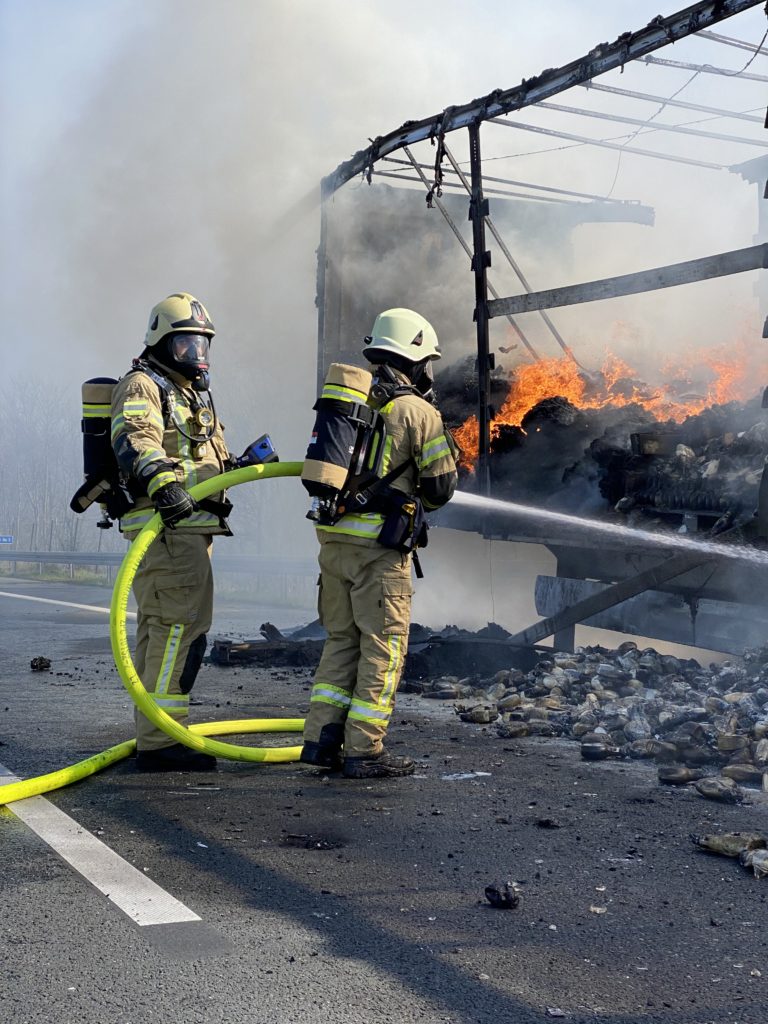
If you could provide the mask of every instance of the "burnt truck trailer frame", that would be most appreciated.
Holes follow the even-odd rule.
[[[601,45],[571,63],[425,119],[405,123],[337,167],[321,184],[321,221],[317,279],[318,335],[318,378],[321,382],[331,361],[357,361],[359,353],[347,347],[364,334],[378,309],[375,290],[347,281],[355,261],[333,197],[351,179],[420,182],[427,189],[426,208],[437,208],[442,218],[440,231],[423,225],[410,213],[411,238],[421,229],[422,244],[444,247],[446,236],[459,242],[470,262],[472,289],[463,299],[473,303],[477,351],[476,374],[479,439],[475,486],[481,495],[491,494],[491,376],[495,363],[489,348],[489,322],[496,317],[505,317],[517,341],[535,361],[538,352],[515,318],[535,311],[565,355],[579,364],[548,312],[558,307],[667,288],[768,267],[768,243],[593,281],[534,292],[499,229],[505,206],[514,203],[516,211],[539,204],[566,206],[570,225],[592,219],[653,223],[653,211],[641,204],[483,175],[480,126],[490,122],[659,158],[739,173],[747,180],[761,184],[760,224],[765,225],[766,157],[727,167],[707,161],[619,145],[505,120],[503,115],[534,105],[580,114],[585,111],[543,102],[576,85],[623,93],[605,86],[592,86],[593,78],[635,60],[668,65],[650,53],[760,4],[761,0],[713,0],[699,3]],[[547,546],[557,559],[557,576],[536,579],[536,609],[544,618],[511,638],[515,644],[532,644],[553,635],[556,648],[572,649],[577,622],[732,653],[742,652],[747,636],[761,636],[768,600],[768,576],[762,568],[693,552],[660,551],[658,541],[628,545],[602,540],[598,548],[588,530],[559,529],[525,520],[517,524],[490,512],[471,513],[450,506],[440,514],[439,525],[477,532],[486,537]],[[523,288],[519,295],[501,296],[489,280],[491,237]],[[447,134],[466,129],[469,143],[469,175],[465,174],[446,142]],[[369,211],[360,256],[368,257],[388,231]],[[419,192],[390,187],[387,224],[391,225]],[[467,194],[472,233],[470,245],[456,225],[461,210],[454,195],[442,196],[452,188]],[[436,147],[434,167],[417,162],[409,146],[427,139]],[[429,317],[429,290],[422,280],[414,304]],[[501,219],[491,220],[488,194],[505,197],[498,205]],[[766,79],[703,65],[698,71]],[[750,141],[686,128],[686,134]],[[445,300],[445,289],[435,291],[435,304]],[[368,305],[349,299],[366,293]],[[755,523],[768,519],[765,509]]]

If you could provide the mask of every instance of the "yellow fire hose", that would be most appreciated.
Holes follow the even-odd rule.
[[[130,588],[144,554],[164,528],[159,515],[155,514],[132,543],[118,571],[110,609],[110,634],[114,658],[122,681],[140,711],[172,739],[196,750],[232,760],[271,763],[283,763],[298,760],[301,747],[249,747],[230,744],[206,738],[215,735],[301,731],[304,723],[301,718],[236,720],[194,724],[188,727],[183,726],[155,704],[137,674],[131,655],[126,632],[126,614]],[[0,804],[49,792],[85,778],[130,755],[135,748],[135,740],[128,740],[76,764],[42,776],[0,786]],[[250,466],[219,475],[190,488],[190,494],[198,500],[227,488],[254,480],[301,475],[302,463],[292,462]]]

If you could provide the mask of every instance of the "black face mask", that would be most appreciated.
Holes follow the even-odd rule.
[[[206,335],[189,332],[179,332],[165,336],[157,348],[156,359],[163,365],[190,381],[194,390],[201,392],[209,391],[210,381],[209,371],[210,361],[210,338]]]
[[[433,360],[428,359],[413,365],[411,372],[409,375],[414,386],[421,396],[428,400],[432,400],[434,389],[434,377],[432,365]]]

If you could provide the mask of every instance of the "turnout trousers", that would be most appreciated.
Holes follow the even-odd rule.
[[[328,634],[317,671],[304,733],[304,740],[324,743],[330,734],[340,739],[343,728],[344,756],[357,757],[380,753],[391,715],[407,652],[412,592],[410,556],[375,544],[361,545],[322,537],[319,559],[321,572],[318,608],[321,622]]]
[[[133,590],[138,605],[136,643],[134,659],[137,672],[149,694],[157,705],[183,725],[188,715],[189,695],[205,654],[207,633],[211,626],[213,603],[213,579],[210,560],[211,535],[166,529],[149,548],[140,565],[133,583]],[[144,751],[157,750],[175,743],[136,709],[137,749]]]

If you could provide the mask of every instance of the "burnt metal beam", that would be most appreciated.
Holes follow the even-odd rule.
[[[728,77],[768,83],[768,76],[739,71],[734,71],[722,68],[718,68],[707,64],[703,65],[687,62],[649,56],[639,57],[639,62],[648,64],[692,71]]]
[[[596,119],[637,126],[655,131],[674,133],[731,143],[744,144],[768,149],[768,142],[761,140],[752,139],[678,125],[668,124],[656,121],[650,122],[646,119],[639,119],[626,116],[596,111],[554,103],[542,102],[536,108],[556,111]]]
[[[627,200],[567,189],[505,178],[491,176],[483,174],[484,183],[491,182],[538,191],[588,200],[596,202],[622,206],[642,206],[641,200]],[[406,161],[391,157],[386,157],[381,159],[381,163],[405,166],[412,166],[414,161]],[[418,167],[425,170],[432,170],[432,165],[419,162]],[[461,178],[462,171],[451,169],[446,172],[456,174]],[[456,183],[443,181],[442,185],[456,185]],[[755,118],[762,126],[763,118]],[[484,184],[486,193],[490,191]],[[508,193],[517,196],[521,193]],[[377,170],[377,174],[382,174],[381,170]],[[535,196],[525,198],[540,198]],[[499,189],[499,194],[503,194]]]
[[[489,215],[485,215],[485,223],[514,272],[526,291],[530,294],[532,290],[521,268],[512,255]],[[573,353],[562,337],[559,331],[546,312],[540,310],[540,316],[556,341],[570,359],[578,365],[578,361]],[[454,171],[459,177],[462,184],[468,192],[472,194],[471,185],[447,145],[444,145],[444,151]]]
[[[711,560],[697,553],[686,552],[669,558],[634,576],[605,588],[562,610],[553,616],[545,618],[507,639],[510,644],[521,645],[535,644],[556,633],[561,633],[569,627],[618,604],[627,599],[659,585],[686,572],[695,567]]]
[[[486,188],[484,193],[506,198],[535,202],[555,203],[562,206],[578,208],[593,205],[584,202],[543,195],[530,194],[495,188]],[[408,182],[415,182],[422,181],[418,176],[409,175],[403,171],[383,171],[377,167],[373,174],[377,178],[388,178],[395,181]],[[443,181],[441,187],[460,190],[462,187],[460,183],[455,181]],[[431,187],[427,181],[427,188]]]
[[[503,118],[491,118],[489,122],[509,128],[521,130],[589,145],[637,155],[716,170],[729,170],[729,166],[712,162],[654,151],[606,140],[593,139],[585,136],[536,126],[526,123],[507,120]]]
[[[475,301],[474,320],[476,324],[478,376],[478,448],[477,477],[479,494],[489,495],[490,491],[490,426],[492,415],[490,404],[490,379],[491,361],[489,349],[489,323],[487,270],[491,262],[490,253],[486,248],[485,225],[489,210],[488,203],[483,194],[480,136],[480,122],[469,125],[469,147],[471,178],[469,217],[472,223],[473,241],[472,269],[474,273],[475,289]]]
[[[359,151],[341,164],[325,179],[328,192],[333,192],[351,179],[368,171],[379,158],[407,145],[444,134],[539,102],[611,70],[621,67],[668,44],[716,24],[734,15],[759,5],[763,0],[704,0],[666,17],[658,16],[642,29],[624,33],[611,43],[602,43],[585,55],[560,68],[547,70],[511,89],[499,90],[463,105],[449,107],[439,113],[418,121],[409,121],[392,131],[375,139],[369,147]]]
[[[639,293],[725,276],[768,267],[768,242],[755,246],[635,273],[490,301],[487,309],[491,317],[528,312]]]
[[[471,266],[473,258],[473,253],[445,206],[436,195],[433,195],[432,200],[444,218],[449,227],[469,258]],[[508,321],[535,361],[541,358],[520,327],[511,316],[507,316]],[[417,163],[408,147],[403,147],[405,152],[418,175],[418,179],[429,189],[429,184],[421,168]],[[488,282],[488,290],[494,297],[498,298],[498,291]]]
[[[679,593],[659,589],[644,592],[583,620],[582,625],[626,634],[646,636],[675,643],[691,645],[734,654],[743,654],[745,647],[762,643],[767,607],[749,597],[750,603],[714,600],[710,598],[686,597]],[[555,615],[562,608],[570,606],[599,591],[603,585],[590,580],[539,575],[536,580],[535,591],[536,610],[541,616]],[[573,650],[572,639],[566,630],[554,635],[553,646],[556,650]]]
[[[657,95],[634,91],[592,82],[581,83],[582,88],[644,101],[658,103],[666,106],[673,107],[711,114],[720,117],[735,119],[762,125],[764,119],[756,115],[731,111]]]
[[[744,50],[764,56],[768,56],[768,50],[760,48],[754,44],[728,36],[706,30],[702,30],[698,35],[701,37]]]

